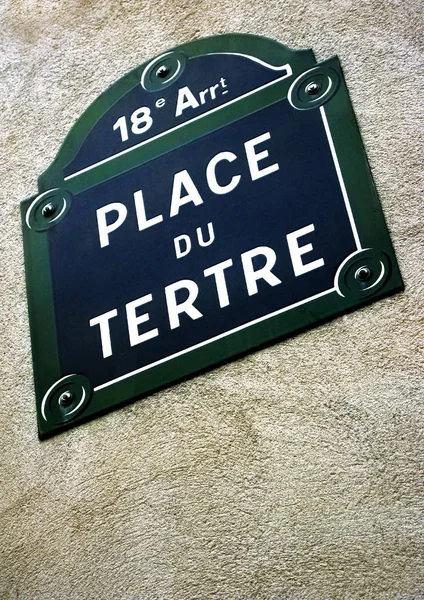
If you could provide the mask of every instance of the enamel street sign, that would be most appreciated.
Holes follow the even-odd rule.
[[[51,166],[39,179],[39,194],[21,203],[39,435],[43,438],[255,348],[402,289],[402,282],[337,57],[317,64],[311,50],[293,51],[271,40],[248,35],[223,35],[188,43],[136,68],[103,93],[76,122]]]

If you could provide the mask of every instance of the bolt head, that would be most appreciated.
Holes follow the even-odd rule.
[[[311,96],[316,95],[320,92],[321,88],[321,84],[313,81],[308,84],[305,88],[306,93]]]
[[[156,76],[160,78],[164,78],[169,74],[170,70],[166,65],[161,65],[156,71]]]
[[[361,266],[363,267],[358,268],[356,272],[355,273],[355,279],[360,282],[364,282],[368,281],[371,277],[372,274],[370,268],[366,266]]]
[[[43,207],[41,212],[42,212],[43,217],[47,218],[51,216],[56,212],[56,208],[54,204],[52,203],[48,203]]]
[[[71,391],[67,390],[60,395],[59,400],[59,404],[63,407],[67,407],[72,403],[74,399],[74,395]]]

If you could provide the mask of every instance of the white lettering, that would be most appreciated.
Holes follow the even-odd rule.
[[[136,214],[139,231],[146,229],[163,221],[163,215],[158,215],[147,220],[142,190],[137,190],[139,191],[134,192],[134,201],[136,210]]]
[[[186,203],[192,202],[196,205],[201,205],[203,201],[200,195],[187,170],[182,170],[184,171],[177,172],[174,176],[170,212],[170,217],[176,216],[179,212],[179,208]],[[185,196],[181,196],[183,185],[187,193]]]
[[[199,103],[193,94],[190,90],[188,86],[186,86],[178,90],[178,94],[176,110],[175,116],[177,117],[181,115],[184,110],[189,107],[194,108],[199,107]]]
[[[109,245],[109,234],[119,228],[125,220],[127,215],[127,207],[121,203],[111,203],[101,208],[96,211],[100,244],[102,248]],[[117,219],[112,223],[107,225],[106,214],[115,210],[118,214]]]
[[[141,107],[133,112],[131,116],[131,121],[132,125],[131,130],[134,134],[140,134],[148,130],[152,126],[153,122],[150,109],[147,107]]]
[[[315,229],[314,224],[309,225],[286,235],[289,250],[294,272],[296,277],[313,270],[321,267],[325,265],[323,258],[318,259],[312,262],[305,264],[303,262],[301,256],[312,251],[314,247],[310,243],[303,246],[298,246],[298,238],[302,237],[314,231]]]
[[[221,308],[229,305],[230,303],[225,279],[224,270],[232,266],[234,262],[230,259],[217,264],[212,266],[204,270],[204,276],[207,277],[211,275],[215,276],[215,283],[217,291],[219,303]]]
[[[216,99],[216,89],[219,88],[219,84],[216,84],[212,86],[211,85],[210,90],[211,98],[212,100]]]
[[[148,294],[136,300],[126,304],[126,312],[130,345],[134,346],[153,338],[159,335],[159,330],[156,328],[141,334],[139,333],[138,326],[143,323],[149,321],[149,314],[147,313],[137,316],[136,313],[136,309],[140,306],[152,301],[152,294]]]
[[[261,169],[258,167],[258,163],[269,156],[268,150],[264,150],[256,154],[254,147],[271,138],[269,131],[253,139],[244,143],[247,158],[252,180],[253,181],[279,170],[278,162]]]
[[[240,175],[233,176],[231,180],[228,184],[223,186],[218,183],[216,177],[216,167],[218,163],[225,160],[229,162],[232,162],[238,158],[233,152],[221,152],[211,159],[207,166],[206,172],[207,182],[209,187],[212,192],[219,195],[228,193],[235,189],[240,181],[241,177]]]
[[[241,256],[248,294],[251,296],[258,293],[257,281],[261,279],[265,280],[270,286],[275,286],[281,283],[281,280],[272,273],[271,270],[274,266],[276,261],[276,254],[273,249],[263,246],[264,247],[259,247],[244,253]],[[266,262],[262,268],[255,270],[253,266],[253,258],[260,255],[265,256]]]
[[[206,247],[212,244],[215,239],[214,229],[213,226],[212,222],[209,222],[207,226],[208,227],[208,231],[209,239],[206,241],[204,240],[203,235],[202,228],[198,227],[196,230],[198,242],[200,247]]]
[[[198,286],[193,280],[182,280],[165,287],[165,291],[170,327],[172,329],[178,328],[180,324],[179,314],[185,313],[193,320],[199,319],[203,316],[198,309],[194,307],[194,302],[198,295]],[[188,296],[186,300],[179,304],[177,303],[176,296],[176,292],[183,289],[188,290]]]
[[[89,322],[91,328],[96,325],[100,325],[100,333],[102,349],[103,359],[112,355],[111,338],[110,334],[109,319],[116,317],[118,313],[116,309],[110,311],[92,319]]]
[[[189,236],[185,234],[182,234],[174,239],[174,245],[176,256],[177,260],[178,259],[185,256],[190,253],[191,247],[191,241]],[[181,243],[184,242],[185,244],[185,248],[183,251],[181,248]]]
[[[205,104],[206,100],[206,95],[209,93],[209,89],[204,90],[199,93],[200,102],[202,105]]]

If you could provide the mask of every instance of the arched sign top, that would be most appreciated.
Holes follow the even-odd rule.
[[[295,51],[271,40],[248,35],[223,35],[192,42],[159,54],[117,81],[89,107],[71,130],[53,163],[39,179],[39,194],[22,202],[21,207],[39,433],[44,438],[189,376],[399,290],[403,286],[338,59],[334,57],[317,64],[311,50]]]
[[[39,179],[39,191],[46,191],[83,170],[116,156],[194,118],[261,88],[265,85],[279,80],[292,78],[316,63],[312,50],[294,50],[267,38],[245,34],[230,34],[197,40],[168,51],[132,70],[100,95],[84,113],[70,131],[52,165]]]

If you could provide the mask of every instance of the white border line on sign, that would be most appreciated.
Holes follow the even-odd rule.
[[[280,66],[275,66],[262,60],[257,57],[250,55],[242,53],[230,52],[211,52],[206,54],[207,56],[220,55],[227,55],[240,56],[251,60],[271,70],[278,71],[287,70],[291,70],[289,65],[287,64]]]
[[[94,388],[94,391],[97,391],[135,375],[152,368],[197,349],[237,332],[292,309],[323,296],[336,291],[336,287],[335,287],[315,295],[314,296],[298,302],[287,307],[285,307],[267,315],[258,318],[248,323],[242,325],[231,330],[197,344],[191,347],[164,358],[119,377],[115,379],[100,385]]]
[[[339,182],[348,215],[353,234],[357,248],[357,250],[361,250],[362,248],[352,210],[350,204],[343,178],[339,163],[331,133],[326,115],[324,106],[320,106],[320,111],[326,133],[332,156]]]

